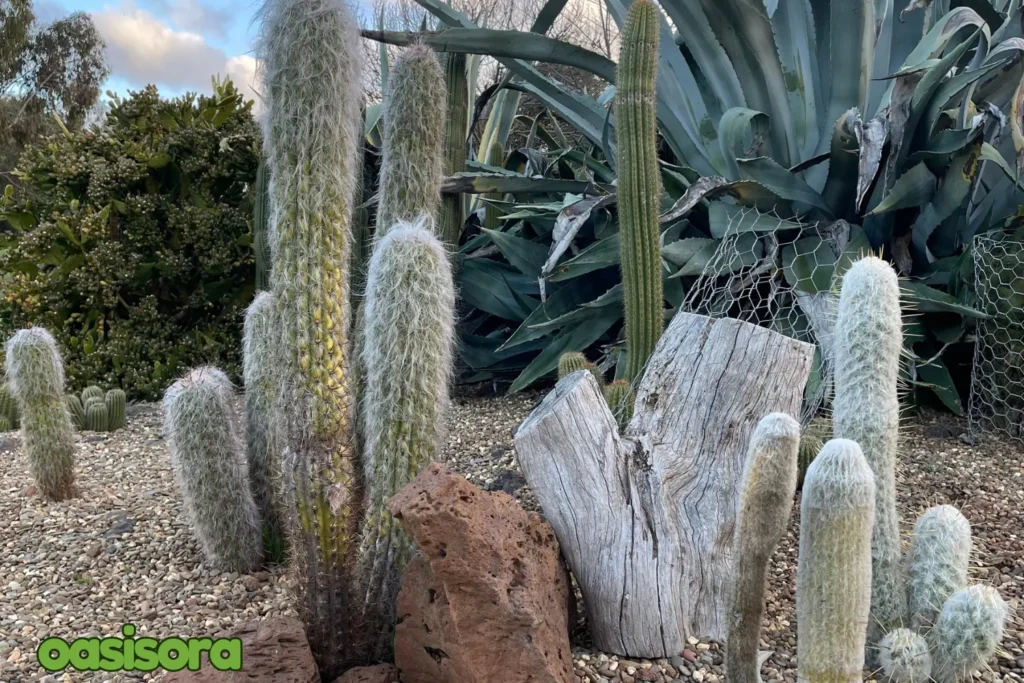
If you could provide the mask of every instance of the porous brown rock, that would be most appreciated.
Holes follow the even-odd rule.
[[[168,673],[162,680],[167,683],[320,683],[320,678],[301,622],[290,616],[245,623],[235,631],[217,633],[213,638],[240,638],[242,642],[242,669],[238,671],[220,671],[211,665],[206,654],[202,654],[202,664],[197,671],[184,670]]]
[[[574,681],[569,637],[569,581],[552,528],[536,514],[524,511],[512,497],[502,492],[486,493],[435,462],[390,501],[392,513],[419,546],[420,554],[407,567],[398,601],[399,624],[395,636],[395,658],[403,683],[567,683]]]
[[[387,664],[381,664],[373,666],[358,667],[348,671],[334,681],[334,683],[398,683],[399,679],[397,670],[393,665]]]

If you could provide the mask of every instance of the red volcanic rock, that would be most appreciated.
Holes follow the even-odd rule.
[[[399,679],[397,670],[393,665],[387,664],[379,664],[381,665],[354,668],[346,672],[340,677],[335,680],[334,683],[398,683]]]

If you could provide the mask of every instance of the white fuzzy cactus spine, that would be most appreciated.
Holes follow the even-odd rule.
[[[923,632],[933,626],[946,600],[955,592],[967,586],[968,569],[972,543],[970,523],[954,506],[942,505],[928,509],[917,521],[907,554],[906,569],[911,626]]]
[[[222,371],[211,367],[200,367],[191,371],[168,388],[163,400],[165,430],[169,443],[172,461],[182,493],[186,514],[208,561],[217,568],[228,571],[248,572],[258,568],[262,553],[259,517],[248,483],[248,470],[238,417],[233,401],[231,382]]]
[[[773,413],[763,418],[756,427],[750,441],[742,484],[735,539],[735,556],[738,560],[727,644],[727,669],[730,683],[760,683],[758,653],[759,635],[764,610],[767,570],[770,557],[785,532],[791,512],[796,487],[800,424],[790,416],[782,413]]]
[[[877,666],[877,646],[886,633],[905,624],[907,607],[895,486],[895,465],[899,420],[898,381],[902,343],[902,323],[898,279],[891,266],[880,258],[868,257],[855,262],[844,276],[835,329],[835,394],[833,406],[833,437],[855,441],[860,447],[875,476],[876,492],[876,510],[872,543],[872,594],[867,656],[869,667]]]
[[[810,683],[861,683],[864,660],[866,631],[871,597],[871,541],[875,510],[875,481],[871,470],[857,443],[843,439],[833,439],[827,443],[809,467],[803,486],[796,599],[798,634],[798,681]]]
[[[909,629],[899,628],[888,633],[880,644],[880,665],[887,681],[894,683],[927,683],[930,679],[932,667],[932,659],[928,644],[924,637]]]
[[[366,510],[360,553],[361,575],[365,582],[365,606],[373,622],[379,624],[379,642],[384,644],[394,623],[394,609],[402,570],[415,549],[388,511],[388,501],[436,457],[440,447],[452,365],[455,296],[450,261],[440,241],[425,227],[425,218],[414,224],[397,224],[375,245],[369,267],[364,311],[361,349],[365,380],[360,400],[365,442],[364,459]]]
[[[936,683],[954,683],[970,679],[972,673],[984,666],[995,653],[1003,634],[1009,608],[995,589],[988,586],[974,585],[956,592],[946,601],[933,628],[928,635],[933,655],[933,667],[932,676]]]
[[[18,331],[8,341],[6,349],[6,370],[8,386],[21,411],[21,431],[31,474],[40,493],[55,502],[75,496],[74,456],[75,442],[74,429],[64,396],[64,373],[62,360],[53,337],[43,328],[35,327]]]

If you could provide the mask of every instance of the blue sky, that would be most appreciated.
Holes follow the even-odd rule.
[[[243,92],[253,97],[257,88],[254,77],[256,65],[251,46],[258,27],[252,22],[260,0],[36,0],[35,7],[40,21],[47,21],[78,10],[90,13],[107,45],[107,56],[112,72],[105,88],[121,94],[153,82],[167,96],[193,91],[208,92],[213,74],[231,77]]]

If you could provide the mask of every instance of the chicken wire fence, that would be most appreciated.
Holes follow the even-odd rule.
[[[716,318],[730,317],[766,327],[790,337],[815,345],[817,349],[800,416],[804,427],[831,402],[834,324],[838,303],[836,279],[841,272],[840,263],[861,246],[851,241],[851,228],[846,222],[805,224],[749,209],[732,208],[722,239],[701,258],[700,251],[679,272],[698,277],[686,292],[680,310]]]
[[[1016,240],[1005,234],[985,234],[974,238],[975,285],[977,298],[976,307],[990,317],[978,322],[969,406],[969,427],[972,434],[999,432],[1024,442],[1024,242]]]

